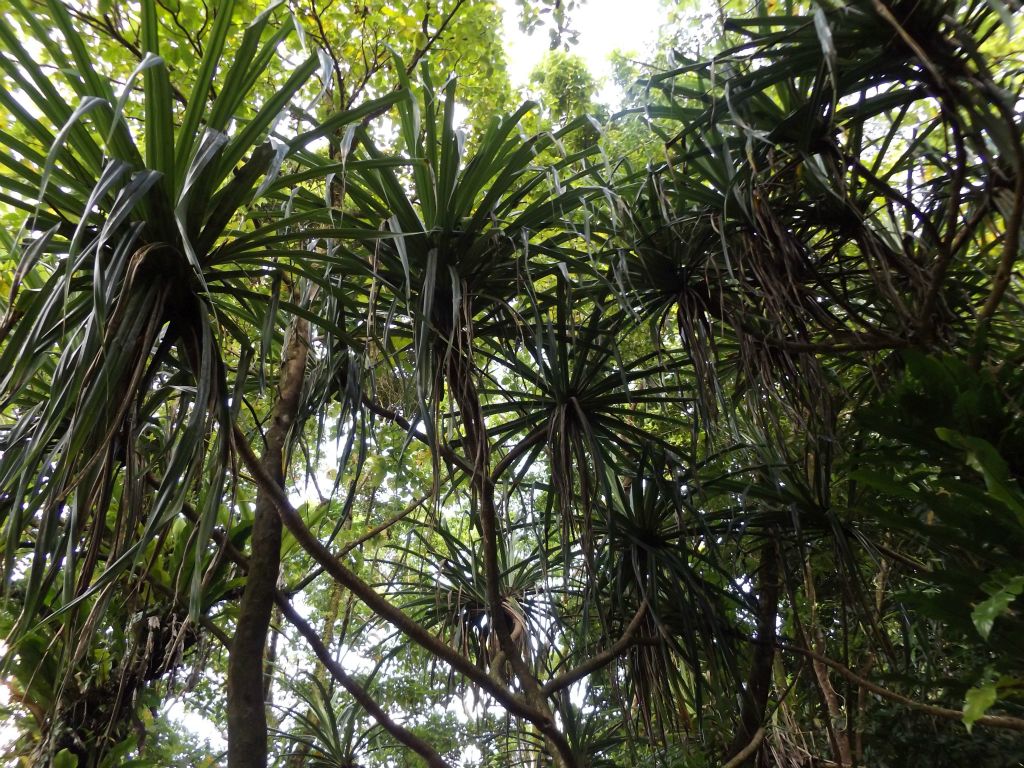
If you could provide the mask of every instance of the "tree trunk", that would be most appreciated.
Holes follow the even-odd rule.
[[[776,629],[779,594],[779,565],[775,539],[771,538],[762,546],[758,577],[758,608],[757,641],[753,648],[752,658],[741,709],[740,724],[729,747],[728,756],[733,759],[739,758],[738,764],[747,764],[753,761],[756,753],[756,745],[748,754],[747,750],[759,734],[763,737],[762,727],[770,691],[775,653]]]
[[[262,488],[257,494],[249,569],[229,658],[227,687],[228,753],[228,768],[266,768],[268,759],[267,728],[264,675],[264,651],[274,603],[274,594],[279,574],[282,524],[271,497]],[[296,318],[292,324],[284,352],[277,396],[262,458],[262,466],[280,487],[284,488],[288,447],[298,413],[304,379],[309,337],[309,326],[307,320]]]
[[[850,768],[853,764],[851,740],[849,730],[848,718],[840,698],[831,682],[828,667],[818,659],[812,659],[812,667],[816,681],[828,719],[828,730],[835,760],[843,768]],[[827,651],[824,633],[818,623],[816,595],[812,570],[808,561],[805,565],[805,586],[809,607],[809,622],[806,630],[805,645],[820,654],[826,655]]]
[[[520,653],[512,635],[501,592],[501,565],[499,561],[497,540],[499,535],[494,483],[491,477],[489,438],[477,388],[473,379],[472,351],[468,338],[463,338],[456,352],[440,359],[446,361],[446,378],[452,398],[458,406],[466,438],[466,454],[473,468],[472,485],[476,493],[485,575],[485,591],[488,610],[504,661],[508,663],[523,689],[523,695],[532,707],[544,717],[543,725],[535,723],[544,738],[545,747],[556,768],[575,768],[577,761],[568,742],[559,729],[547,698],[543,693],[539,682]]]

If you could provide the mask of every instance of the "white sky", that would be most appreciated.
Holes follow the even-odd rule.
[[[592,75],[604,81],[597,99],[606,103],[617,101],[617,95],[611,81],[611,69],[608,62],[609,55],[616,49],[634,54],[641,60],[649,59],[650,50],[656,41],[658,28],[667,16],[660,0],[586,0],[582,6],[573,10],[570,15],[570,26],[579,32],[578,43],[570,49],[585,60]],[[528,84],[530,74],[549,48],[550,40],[547,29],[540,29],[530,37],[520,31],[518,24],[518,10],[515,0],[498,0],[504,11],[504,40],[510,77],[515,88]]]

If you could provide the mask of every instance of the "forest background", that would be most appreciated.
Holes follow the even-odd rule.
[[[484,0],[391,0],[364,3],[141,0],[8,0],[0,26],[0,569],[0,706],[8,764],[98,768],[135,765],[332,766],[1016,766],[1024,753],[1024,440],[1020,262],[1024,193],[1024,62],[1017,0],[868,0],[665,6],[656,51],[611,61],[622,104],[601,103],[598,83],[574,50],[573,1],[519,0],[520,23],[553,49],[532,74],[527,104],[510,84],[498,6]]]

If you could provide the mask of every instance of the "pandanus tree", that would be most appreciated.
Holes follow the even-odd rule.
[[[920,445],[921,438],[899,428],[899,413],[882,429],[871,403],[901,378],[904,365],[921,372],[920,354],[954,354],[964,365],[964,389],[989,392],[988,405],[959,403],[963,415],[934,424],[949,446],[974,446],[994,463],[988,478],[1016,485],[989,442],[1011,439],[997,430],[977,444],[979,414],[1014,400],[1004,366],[1016,345],[1003,331],[1018,311],[1008,292],[1011,271],[1020,254],[1021,213],[1024,208],[1018,74],[995,75],[988,57],[1006,46],[1001,16],[1013,6],[854,3],[784,18],[735,19],[726,24],[736,42],[708,62],[690,61],[647,82],[660,96],[649,112],[665,133],[673,162],[648,182],[625,243],[636,242],[635,258],[621,260],[612,273],[626,305],[657,320],[673,310],[683,344],[715,364],[713,378],[694,366],[709,402],[703,411],[712,417],[721,391],[732,409],[745,393],[744,438],[771,469],[766,482],[745,485],[743,495],[779,508],[772,516],[741,517],[753,532],[775,529],[775,556],[783,555],[786,591],[809,601],[809,609],[791,629],[805,648],[824,652],[828,633],[821,630],[806,546],[822,533],[831,544],[828,562],[842,575],[840,607],[863,631],[858,664],[902,669],[883,603],[869,598],[863,552],[882,562],[883,578],[906,576],[917,585],[929,581],[917,562],[899,562],[905,526],[920,535],[917,519],[865,516],[860,480],[875,488],[885,480],[859,464],[858,451],[881,431]],[[829,733],[835,762],[845,765],[864,758],[845,726]],[[844,712],[820,659],[812,666],[823,706],[834,718]],[[995,552],[985,567],[998,583],[988,587],[1007,606],[1003,585],[1011,578]],[[963,556],[930,536],[938,561]],[[984,386],[965,371],[983,368],[1001,372]],[[954,422],[973,436],[946,432]],[[940,440],[931,461],[944,463]],[[938,373],[952,362],[931,361]]]
[[[436,704],[459,704],[485,733],[492,763],[572,766],[723,761],[728,765],[897,764],[925,738],[917,720],[891,739],[875,738],[896,706],[926,717],[943,760],[1013,748],[1011,736],[980,743],[936,724],[951,720],[1021,732],[1017,599],[1022,588],[1018,263],[1024,198],[1019,74],[1003,61],[1013,5],[853,2],[727,21],[717,55],[648,76],[646,119],[665,147],[642,171],[604,153],[591,119],[529,135],[531,103],[466,134],[458,78],[439,80],[425,48],[375,61],[361,87],[379,98],[337,109],[354,91],[322,11],[262,14],[238,34],[235,2],[216,3],[189,76],[177,80],[166,60],[169,7],[143,0],[131,64],[94,62],[88,41],[122,26],[57,1],[20,3],[0,25],[1,201],[24,226],[6,238],[11,266],[0,334],[0,521],[4,535],[3,676],[36,723],[21,752],[40,764],[116,765],[138,746],[139,715],[186,664],[215,671],[214,642],[228,649],[224,693],[229,765],[389,763],[398,748],[435,767],[456,764],[466,743],[428,730]],[[287,687],[302,699],[269,728],[270,689],[312,657],[319,672]],[[317,505],[295,500],[327,477],[334,487]],[[292,468],[297,448],[309,455],[306,487]],[[459,1],[443,12],[436,35],[457,22]],[[267,636],[298,639],[299,657]],[[393,73],[393,91],[377,91],[384,68]],[[395,693],[412,679],[420,695]]]
[[[576,166],[592,149],[536,167],[540,153],[560,150],[559,138],[577,127],[524,139],[515,130],[530,104],[509,118],[492,121],[469,160],[462,161],[463,139],[454,126],[455,82],[449,82],[439,93],[425,77],[422,114],[412,100],[401,109],[400,127],[405,151],[410,155],[413,200],[394,172],[386,168],[354,169],[345,176],[346,195],[359,206],[348,219],[377,216],[387,234],[370,242],[367,257],[372,276],[366,322],[383,313],[392,320],[384,360],[404,355],[413,361],[415,372],[415,419],[423,424],[423,437],[447,471],[462,474],[469,487],[469,515],[480,545],[476,573],[448,575],[447,580],[470,579],[464,598],[476,593],[478,602],[456,609],[454,619],[468,649],[469,634],[477,635],[475,654],[485,669],[508,667],[511,686],[505,696],[523,695],[521,712],[542,735],[547,750],[558,764],[574,765],[573,751],[556,724],[549,697],[565,683],[549,688],[536,664],[542,656],[530,653],[529,622],[510,587],[524,552],[515,550],[499,489],[511,469],[528,472],[515,461],[537,456],[537,446],[565,437],[565,424],[543,428],[551,412],[540,399],[534,411],[494,432],[487,423],[501,406],[483,401],[484,386],[508,376],[503,369],[524,368],[509,346],[486,346],[487,338],[545,333],[542,327],[530,330],[547,300],[529,296],[530,286],[539,280],[559,280],[560,243],[572,236],[570,215],[587,199],[601,193]],[[558,369],[568,364],[566,344],[561,344],[561,358],[547,361]],[[359,138],[370,157],[380,154],[363,136]],[[549,545],[544,534],[537,544],[543,554]],[[549,334],[572,333],[564,323]]]
[[[70,735],[55,727],[41,745],[41,755],[67,745],[91,766],[104,751],[103,718],[123,724],[135,687],[171,662],[193,638],[230,574],[210,535],[235,523],[232,449],[240,406],[253,384],[252,371],[282,346],[272,307],[254,291],[274,270],[275,300],[302,315],[326,269],[309,269],[318,257],[306,232],[266,239],[265,217],[279,217],[284,195],[265,194],[288,155],[389,102],[370,103],[284,141],[270,134],[318,65],[315,57],[300,61],[286,78],[253,100],[257,85],[290,33],[264,13],[246,28],[230,60],[221,58],[232,26],[232,2],[220,3],[189,100],[177,104],[160,51],[157,5],[141,4],[141,61],[120,94],[96,68],[67,8],[51,2],[48,18],[62,37],[60,44],[45,33],[43,18],[24,7],[0,28],[4,38],[5,107],[18,118],[17,132],[4,134],[6,164],[19,178],[5,177],[5,202],[27,214],[25,228],[14,240],[14,271],[3,329],[5,411],[10,415],[2,459],[6,584],[16,570],[27,569],[16,594],[20,615],[7,637],[8,653],[24,662],[22,644],[39,644],[40,618],[53,635],[48,656],[63,656],[50,704],[60,725],[62,696],[100,631],[109,605],[133,619],[142,648],[122,647],[121,654],[144,653],[139,664],[125,663],[129,681],[112,676],[104,682],[114,706],[97,694],[98,713],[76,713]],[[280,464],[297,406],[297,392],[290,392],[268,434],[267,462]],[[68,77],[56,83],[18,39],[27,30]],[[244,254],[223,247],[242,232],[248,235]]]

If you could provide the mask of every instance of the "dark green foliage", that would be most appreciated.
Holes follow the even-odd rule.
[[[569,55],[552,56],[539,79],[555,101],[459,126],[461,107],[502,102],[504,94],[471,95],[500,71],[440,80],[458,45],[424,56],[444,31],[425,9],[383,5],[362,22],[296,6],[272,8],[241,29],[246,5],[223,0],[195,41],[172,32],[178,11],[152,0],[131,8],[17,1],[0,25],[0,202],[21,229],[7,233],[0,347],[0,519],[4,584],[0,680],[12,691],[13,755],[34,764],[96,766],[219,760],[153,712],[178,692],[222,723],[222,652],[237,624],[257,493],[286,524],[268,653],[272,757],[281,766],[455,765],[478,749],[482,765],[709,765],[746,754],[749,766],[1019,764],[1024,690],[1024,433],[1019,260],[1024,200],[1020,67],[1009,30],[1018,6],[997,1],[756,6],[748,17],[725,20],[712,59],[679,60],[646,76],[631,97],[637,106],[602,136],[586,116],[594,88]],[[274,433],[293,450],[284,494],[254,466],[276,404],[279,358],[295,317],[311,323],[297,416]],[[389,30],[424,36],[408,58],[366,46]],[[493,8],[438,5],[457,30],[478,29]],[[126,26],[137,26],[137,43],[100,55],[89,46]],[[337,55],[364,44],[364,80]],[[529,132],[539,112],[559,128]],[[184,67],[181,48],[203,52]]]

